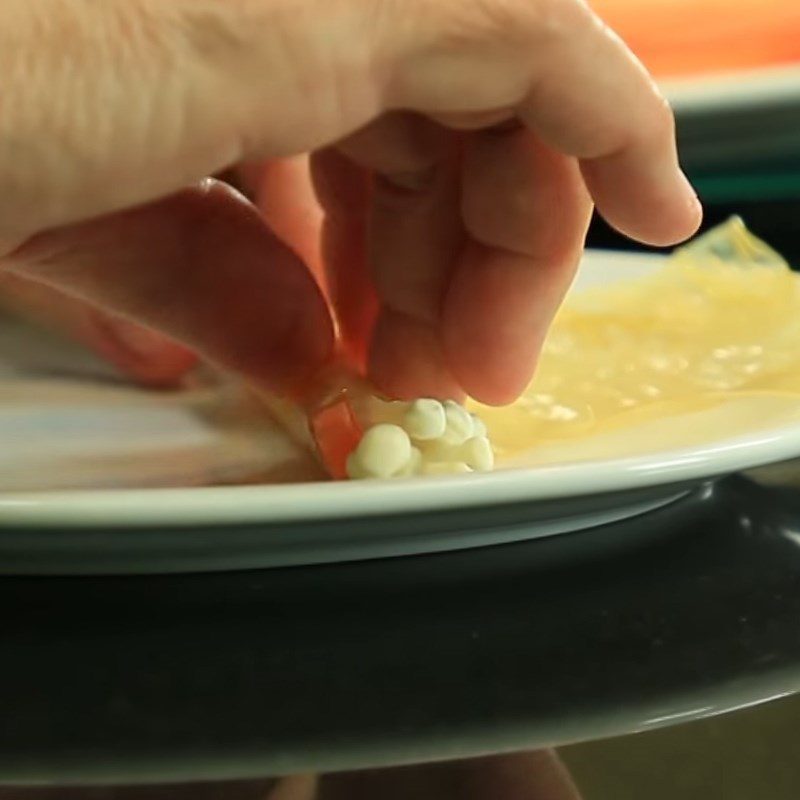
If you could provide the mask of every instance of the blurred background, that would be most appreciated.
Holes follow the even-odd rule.
[[[635,51],[662,84],[676,109],[682,160],[706,207],[706,228],[733,214],[742,215],[749,227],[800,267],[800,0],[593,0],[592,4]],[[566,748],[562,753],[588,800],[795,800],[800,797],[800,760],[797,756],[800,727],[800,698],[791,698],[726,716],[659,731]],[[635,246],[595,219],[590,232],[590,246],[627,249]]]
[[[794,263],[800,263],[800,236],[796,235],[796,222],[800,217],[800,2],[796,0],[593,0],[592,4],[623,37],[662,84],[676,109],[682,161],[707,207],[706,227],[711,226],[735,212],[741,215],[754,232],[781,250]],[[632,247],[598,221],[591,230],[590,243],[597,247]]]

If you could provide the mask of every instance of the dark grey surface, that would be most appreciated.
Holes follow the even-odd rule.
[[[141,781],[255,776],[298,770],[354,767],[552,744],[659,726],[757,701],[796,689],[800,680],[800,497],[788,491],[763,489],[735,477],[713,491],[636,520],[585,533],[448,554],[328,566],[211,575],[114,578],[0,578],[0,708],[0,779],[10,782]]]

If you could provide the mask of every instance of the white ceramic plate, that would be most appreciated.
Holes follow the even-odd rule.
[[[741,407],[737,412],[741,428],[732,436],[707,426],[707,436],[675,448],[675,423],[663,431],[664,446],[649,452],[637,452],[634,436],[626,440],[635,444],[626,450],[625,440],[615,442],[623,447],[613,456],[606,450],[565,451],[563,458],[551,452],[539,466],[502,471],[493,474],[380,482],[318,483],[267,486],[25,493],[0,495],[0,527],[20,529],[34,527],[85,529],[158,526],[283,525],[312,521],[325,522],[363,519],[368,517],[483,508],[534,501],[548,504],[549,526],[559,517],[573,517],[579,505],[573,499],[627,492],[633,510],[640,512],[653,505],[653,491],[663,487],[660,495],[665,501],[676,496],[675,487],[697,484],[708,478],[800,455],[800,410],[785,401],[774,405]],[[585,257],[576,286],[580,287],[628,279],[658,267],[663,262],[656,256],[592,252]],[[592,523],[609,520],[609,504],[605,502],[603,514]],[[574,528],[582,523],[577,518],[565,527]]]

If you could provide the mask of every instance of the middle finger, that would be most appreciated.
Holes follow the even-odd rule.
[[[458,154],[456,137],[429,120],[410,114],[392,114],[382,118],[345,141],[340,148],[354,162],[371,173],[366,254],[379,302],[379,311],[370,346],[370,376],[380,388],[391,396],[404,397],[424,395],[444,398],[461,396],[462,392],[446,365],[440,338],[441,308],[449,277],[463,241],[459,204]]]
[[[592,207],[576,161],[545,146],[526,129],[505,128],[470,134],[465,141],[462,184],[462,212],[469,239],[450,282],[443,315],[443,337],[449,366],[468,394],[481,401],[497,405],[514,400],[530,381],[546,331],[571,281],[583,247]]]

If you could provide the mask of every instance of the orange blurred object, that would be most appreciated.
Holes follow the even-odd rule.
[[[740,71],[800,63],[800,0],[591,0],[591,5],[610,26],[620,35],[658,79]]]

